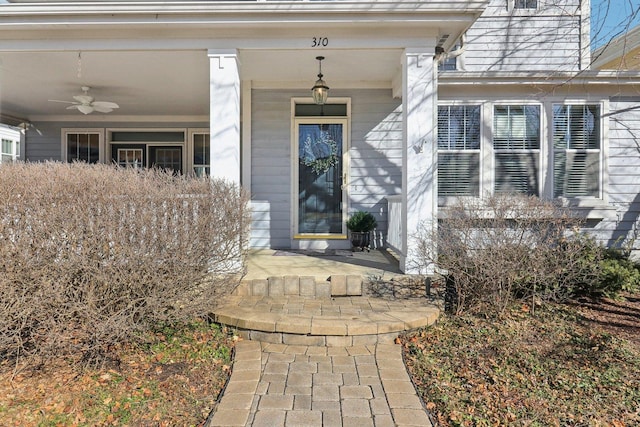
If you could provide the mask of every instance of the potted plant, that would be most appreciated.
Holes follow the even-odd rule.
[[[365,249],[370,250],[370,234],[377,226],[377,222],[375,218],[371,213],[363,211],[357,211],[347,220],[346,225],[350,233],[351,238],[352,250],[358,248],[363,251]]]

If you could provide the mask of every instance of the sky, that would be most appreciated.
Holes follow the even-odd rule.
[[[596,48],[605,44],[611,39],[624,33],[634,27],[640,25],[640,0],[591,0],[591,30],[592,48]]]

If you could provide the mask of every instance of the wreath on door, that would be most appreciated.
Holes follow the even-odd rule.
[[[325,173],[332,167],[338,164],[339,159],[338,154],[338,144],[330,136],[328,132],[320,132],[320,136],[314,140],[309,134],[304,142],[301,155],[301,160],[305,166],[311,167],[312,171],[318,175]]]

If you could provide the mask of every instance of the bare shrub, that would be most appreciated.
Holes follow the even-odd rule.
[[[46,163],[42,164],[9,164],[0,166],[0,320],[0,358],[17,358],[24,356],[80,355],[87,361],[94,361],[108,354],[113,346],[133,339],[157,325],[188,320],[209,313],[221,296],[230,292],[240,280],[234,274],[242,271],[243,253],[248,233],[249,215],[246,198],[237,187],[220,181],[180,177],[156,170],[117,169],[104,165]]]
[[[598,265],[601,255],[595,242],[578,231],[583,222],[557,204],[534,197],[515,195],[498,195],[483,199],[464,199],[443,211],[444,218],[439,221],[437,231],[431,231],[426,223],[418,234],[419,258],[422,264],[435,266],[447,276],[452,309],[458,313],[469,310],[479,310],[501,314],[517,298],[530,298],[535,303],[552,300],[557,301],[566,298],[580,285],[594,280],[598,274]]]

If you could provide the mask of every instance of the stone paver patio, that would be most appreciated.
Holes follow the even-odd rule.
[[[401,347],[393,342],[404,331],[433,324],[439,317],[441,306],[425,295],[425,283],[419,282],[414,290],[403,281],[393,281],[398,277],[397,263],[383,251],[336,256],[304,252],[280,254],[276,251],[253,251],[249,259],[249,271],[242,285],[213,312],[216,322],[230,326],[243,338],[236,346],[231,378],[208,426],[299,427],[307,426],[350,427],[420,426],[428,427],[432,425],[409,377],[402,359]],[[371,277],[384,277],[386,281],[375,286],[367,280]]]
[[[402,359],[401,346],[392,344],[379,344],[371,346],[325,347],[261,343],[253,341],[242,341],[237,344],[232,376],[211,422],[210,426],[267,426],[272,427],[331,426],[370,426],[374,427],[395,426],[419,426],[428,427],[432,425],[408,375]]]

